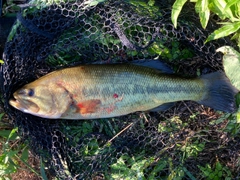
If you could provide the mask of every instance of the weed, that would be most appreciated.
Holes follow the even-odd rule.
[[[206,164],[205,167],[201,166],[198,166],[198,167],[202,172],[204,176],[207,180],[216,180],[221,179],[230,180],[232,179],[231,172],[227,166],[223,166],[219,161],[217,161],[214,167],[210,167],[212,166],[210,164]]]
[[[4,129],[0,131],[0,143],[2,148],[0,151],[1,152],[0,159],[0,179],[2,180],[6,180],[10,179],[11,175],[21,169],[35,173],[37,176],[41,177],[39,173],[33,168],[28,164],[29,150],[27,143],[23,143],[17,133],[18,129],[19,128],[15,128],[11,129]],[[24,164],[27,168],[28,169],[23,169],[21,165],[19,164]],[[5,113],[1,113],[0,115],[1,121],[4,114]]]
[[[224,37],[231,35],[232,35],[232,39],[235,39],[239,47],[240,47],[240,35],[239,31],[240,27],[240,2],[235,0],[231,1],[223,0],[219,1],[215,0],[212,1],[208,0],[193,0],[195,1],[190,1],[194,3],[195,3],[195,9],[197,13],[198,13],[200,18],[200,22],[203,28],[207,28],[206,27],[210,18],[210,14],[212,13],[218,15],[218,17],[224,22],[220,22],[223,26],[211,33],[207,39],[206,42]],[[176,0],[173,6],[172,11],[172,16],[171,16],[174,26],[177,27],[177,20],[180,13],[183,7],[187,2],[187,0]]]

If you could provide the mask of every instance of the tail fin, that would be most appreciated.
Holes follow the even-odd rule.
[[[226,112],[232,112],[236,111],[236,104],[235,95],[237,94],[238,90],[234,87],[231,84],[228,78],[221,72],[216,72],[205,75],[204,75],[200,78],[203,79],[207,87],[207,92],[204,98],[200,101],[197,101],[201,104],[214,108],[214,109]]]

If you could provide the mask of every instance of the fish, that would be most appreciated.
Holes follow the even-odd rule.
[[[223,72],[218,71],[195,78],[188,78],[175,74],[170,67],[160,61],[154,60],[151,62],[141,63],[104,64],[100,64],[80,65],[57,70],[43,76],[36,80],[25,85],[13,93],[13,97],[9,100],[9,104],[22,112],[48,119],[93,119],[117,117],[140,111],[140,112],[149,111],[164,111],[173,106],[175,102],[188,100],[197,102],[200,104],[225,112],[233,112],[236,110],[235,97],[237,91],[231,84]]]

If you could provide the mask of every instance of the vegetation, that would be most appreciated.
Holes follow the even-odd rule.
[[[200,18],[200,22],[203,28],[206,28],[211,15],[215,14],[219,17],[221,21],[217,23],[222,24],[222,26],[218,29],[217,29],[207,38],[206,42],[227,36],[231,36],[231,39],[236,41],[237,44],[240,49],[240,30],[239,32],[240,26],[240,2],[237,0],[191,0],[190,2],[195,4],[195,9],[197,13],[198,13]],[[176,0],[173,6],[172,13],[172,21],[175,27],[177,27],[177,20],[179,15],[184,5],[184,4],[188,2],[187,0]]]
[[[240,90],[240,83],[239,78],[240,80],[240,74],[236,72],[238,72],[240,68],[240,53],[239,53],[231,47],[227,46],[224,46],[216,50],[222,52],[224,54],[223,59],[223,64],[225,72],[227,76],[230,80],[233,85],[238,89]]]
[[[33,177],[41,177],[41,175],[36,171],[36,167],[33,168],[28,162],[29,162],[29,148],[27,143],[23,142],[22,142],[21,138],[17,135],[18,128],[12,128],[11,126],[5,125],[7,124],[3,120],[4,113],[1,113],[0,116],[0,169],[0,180],[7,180],[12,179],[12,176],[14,176],[14,173],[18,173],[18,171],[25,171]],[[22,175],[18,178],[23,177]]]

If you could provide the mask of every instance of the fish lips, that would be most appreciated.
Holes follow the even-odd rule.
[[[13,96],[15,97],[11,99],[10,98],[9,103],[10,105],[19,110],[27,113],[31,113],[29,114],[33,113],[33,114],[38,112],[40,108],[33,102],[29,100],[23,99],[22,100],[19,96],[18,98],[18,95],[14,94]]]

